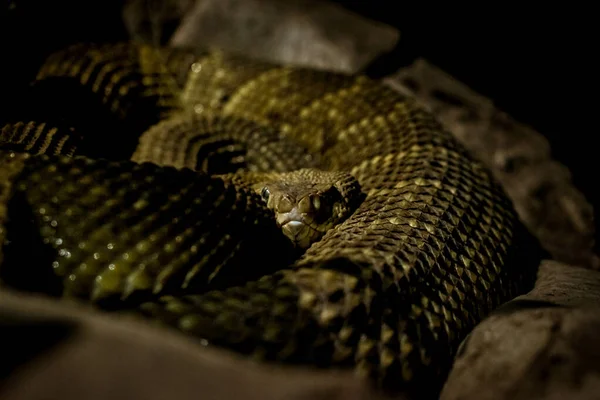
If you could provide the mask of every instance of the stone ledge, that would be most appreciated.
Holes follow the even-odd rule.
[[[385,399],[372,391],[365,382],[358,379],[350,372],[319,371],[303,368],[259,365],[227,351],[205,347],[179,333],[128,318],[102,314],[84,306],[0,289],[0,325],[3,340],[0,349],[3,355],[14,354],[3,358],[0,380],[0,398],[5,400],[82,399],[92,400],[109,399],[119,400],[132,399],[159,400],[165,399],[190,400],[256,399],[267,400],[341,399],[348,400]]]
[[[600,343],[597,339],[600,328],[600,272],[547,260],[541,265],[535,288],[529,293],[519,297],[501,307],[476,327],[463,343],[441,395],[441,400],[450,400],[567,399],[597,399],[600,392]]]
[[[395,28],[366,19],[339,6],[328,2],[311,0],[282,1],[262,0],[201,0],[196,2],[194,9],[185,16],[170,42],[174,46],[209,48],[215,48],[269,61],[347,72],[354,72],[364,67],[378,55],[391,49],[399,41],[399,33]]]

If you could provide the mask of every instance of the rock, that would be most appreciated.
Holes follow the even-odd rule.
[[[580,267],[569,265],[554,261],[545,260],[540,266],[536,283],[534,289],[527,294],[516,298],[515,300],[521,299],[552,303],[552,304],[564,307],[595,306],[600,306],[600,273],[596,271],[591,271]]]
[[[166,45],[181,22],[182,18],[189,12],[196,2],[195,0],[164,0],[160,1],[146,0],[126,0],[123,8],[122,15],[123,21],[131,39],[139,42],[157,45]]]
[[[600,261],[593,251],[595,230],[593,222],[593,209],[573,183],[568,169],[552,158],[550,146],[544,136],[529,127],[519,123],[495,107],[492,101],[476,93],[446,73],[422,59],[418,59],[415,63],[386,78],[386,83],[402,92],[415,95],[420,102],[436,114],[441,121],[470,151],[490,168],[506,190],[525,225],[540,241],[542,245],[556,260],[600,269]]]
[[[541,265],[536,286],[530,293],[519,297],[501,307],[475,328],[463,344],[441,394],[441,400],[557,399],[597,399],[600,388],[600,342],[598,335],[600,328],[600,272],[547,260]]]
[[[384,399],[370,390],[366,383],[348,372],[329,372],[258,365],[227,352],[204,347],[178,333],[127,318],[104,315],[80,305],[69,305],[55,300],[16,293],[0,289],[0,319],[2,364],[0,370],[0,397],[4,400],[28,400],[59,399],[66,400],[135,399],[156,400],[160,399],[195,400],[261,399],[266,400],[340,399],[349,400]]]
[[[174,34],[170,43],[176,46],[199,48],[216,48],[264,60],[348,72],[354,72],[365,66],[378,55],[393,48],[399,39],[399,33],[395,28],[366,19],[339,6],[328,2],[313,0],[300,0],[289,2],[266,0],[199,0],[192,11],[185,16],[180,26]]]

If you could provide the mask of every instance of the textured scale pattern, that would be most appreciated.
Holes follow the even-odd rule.
[[[237,279],[243,281],[274,270],[287,260],[284,249],[288,246],[255,192],[237,189],[218,179],[188,171],[178,171],[172,168],[161,168],[151,164],[117,163],[83,158],[37,157],[28,159],[18,177],[14,181],[16,201],[8,208],[9,221],[8,228],[9,242],[18,244],[5,246],[4,254],[7,259],[23,259],[23,246],[32,248],[41,241],[44,251],[31,255],[39,258],[28,264],[36,268],[50,264],[52,272],[61,280],[55,290],[64,296],[82,298],[98,303],[125,301],[133,296],[138,300],[164,293],[201,292],[213,287],[227,286]],[[13,270],[5,267],[3,273],[16,286],[28,285],[32,275],[18,262]],[[249,268],[245,260],[265,251],[272,245],[262,242],[274,240],[282,250],[279,258],[276,253],[257,267]],[[25,203],[32,212],[33,226],[29,226],[27,215],[21,211]],[[30,232],[39,232],[38,238]]]
[[[10,148],[33,154],[40,154],[63,155],[70,156],[74,155],[81,140],[81,136],[71,127],[50,124],[43,122],[30,121],[28,122],[18,122],[5,124],[0,131],[0,144],[5,150]]]
[[[121,43],[102,45],[76,44],[51,55],[45,62],[37,74],[36,81],[45,81],[54,78],[74,80],[88,90],[97,95],[103,104],[120,119],[133,121],[143,130],[181,108],[180,93],[190,65],[197,56],[184,50],[170,49],[159,52],[150,46]]]
[[[62,294],[95,300],[116,295],[115,307],[130,296],[135,287],[152,300],[128,307],[127,311],[176,328],[202,340],[266,360],[353,368],[385,389],[413,391],[423,397],[438,390],[461,340],[492,309],[527,289],[535,275],[534,268],[524,261],[520,225],[510,202],[489,171],[467,153],[434,117],[408,98],[369,78],[252,61],[218,52],[195,53],[129,44],[92,46],[76,45],[49,58],[37,77],[42,81],[54,76],[69,77],[102,97],[102,103],[121,118],[140,120],[150,128],[141,132],[131,160],[143,164],[45,158],[28,159],[15,185],[17,204],[30,204],[35,228],[60,256],[62,247],[71,257],[59,259],[53,272],[61,278]],[[350,217],[327,233],[294,262],[285,263],[279,235],[256,232],[272,232],[265,206],[251,188],[257,179],[287,176],[279,173],[307,167],[351,173],[366,197]],[[233,270],[249,271],[251,264],[262,266],[250,276],[226,275],[223,264],[230,255]],[[212,289],[207,271],[217,271],[223,285]],[[5,245],[5,257],[14,262],[23,252]],[[84,206],[94,210],[85,221],[76,215]],[[7,223],[8,234],[21,224],[19,219]],[[254,243],[247,253],[237,250],[241,243]],[[156,256],[144,259],[137,246]]]
[[[268,63],[256,62],[216,51],[198,59],[190,66],[185,84],[182,91],[181,100],[184,107],[199,113],[206,111],[222,111],[223,107],[228,101],[231,95],[243,84],[277,67]]]
[[[394,386],[398,378],[434,382],[449,366],[448,349],[455,349],[464,336],[487,312],[516,293],[504,285],[500,297],[492,289],[502,280],[506,281],[502,267],[511,261],[510,248],[514,246],[513,226],[516,222],[510,203],[485,169],[468,155],[432,117],[414,103],[384,89],[377,91],[360,80],[348,89],[324,90],[322,86],[315,89],[317,99],[292,115],[278,115],[278,121],[289,120],[286,135],[304,140],[306,131],[294,134],[307,125],[326,139],[316,144],[324,153],[324,162],[330,167],[349,170],[358,180],[368,197],[349,219],[330,231],[307,251],[292,270],[264,279],[262,285],[273,290],[260,293],[261,306],[251,303],[258,284],[188,299],[185,307],[172,306],[170,302],[181,303],[182,299],[164,299],[162,306],[174,311],[166,318],[181,329],[213,342],[251,353],[260,358],[317,364],[324,359],[339,365],[355,365],[360,373],[374,378],[385,386]],[[266,115],[271,103],[286,111],[285,98],[278,99],[258,89],[254,98],[244,91],[245,101],[238,100],[239,114],[232,104],[225,106],[226,113],[246,116],[251,104],[261,104]],[[165,315],[159,304],[144,305],[145,313]],[[284,304],[291,300],[295,305],[293,312],[298,315],[290,321],[292,311]]]
[[[305,148],[280,136],[278,132],[267,126],[260,125],[251,121],[229,116],[213,115],[204,114],[200,117],[185,113],[160,122],[146,131],[140,138],[132,160],[138,162],[150,162],[160,165],[167,165],[179,168],[188,168],[208,173],[215,174],[245,170],[257,172],[283,172],[295,170],[300,166],[313,167],[317,165],[315,158]]]

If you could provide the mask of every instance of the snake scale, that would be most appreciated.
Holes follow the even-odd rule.
[[[92,302],[101,308],[135,315],[176,328],[209,344],[225,347],[258,359],[326,367],[351,368],[384,390],[438,391],[462,339],[489,311],[527,289],[535,272],[523,260],[520,223],[509,199],[487,169],[471,155],[420,104],[367,77],[272,64],[215,51],[197,52],[130,43],[74,45],[49,56],[13,114],[4,116],[1,134],[4,236],[2,279],[9,286]],[[284,197],[289,204],[284,212],[302,214],[318,231],[319,219],[306,216],[323,208],[344,216],[320,231],[311,246],[300,254],[278,227],[272,209],[281,212]],[[300,182],[315,193],[309,196],[281,194],[274,206],[275,193],[292,187]],[[336,183],[326,184],[332,175]]]

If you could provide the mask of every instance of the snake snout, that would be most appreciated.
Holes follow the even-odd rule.
[[[306,224],[300,221],[292,220],[283,225],[282,228],[283,233],[293,242],[295,246],[304,249],[309,247],[314,241],[318,239],[318,235],[315,235],[317,232],[312,229]]]
[[[305,228],[303,223],[299,221],[290,221],[282,227],[282,228],[287,235],[295,239],[301,236],[302,232]]]
[[[304,222],[302,212],[301,214],[295,206],[290,212],[277,214],[276,219],[277,224],[281,227],[283,233],[293,242],[296,247],[307,248],[314,242],[320,238],[322,234]]]

